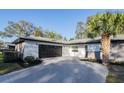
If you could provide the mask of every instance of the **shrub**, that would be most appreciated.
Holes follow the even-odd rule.
[[[32,56],[26,56],[24,59],[25,64],[29,63],[28,64],[30,65],[28,66],[33,65],[35,64],[35,58]]]
[[[38,58],[36,58],[35,63],[36,64],[40,64],[42,61]]]
[[[41,63],[42,61],[38,58],[34,59],[36,58],[32,56],[26,56],[24,59],[24,61],[22,65],[24,67],[26,67],[36,65]]]

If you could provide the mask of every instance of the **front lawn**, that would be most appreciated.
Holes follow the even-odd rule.
[[[1,75],[14,71],[22,69],[22,67],[16,63],[0,63],[0,75]]]
[[[12,63],[6,63],[4,62],[4,58],[2,52],[0,52],[0,75],[1,75],[14,71],[21,69],[22,69],[22,67],[16,63],[14,62],[15,63],[10,62]]]

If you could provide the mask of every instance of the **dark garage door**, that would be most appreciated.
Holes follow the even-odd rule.
[[[44,58],[51,57],[55,57],[62,56],[62,46],[58,46],[48,45],[39,45],[39,58]]]

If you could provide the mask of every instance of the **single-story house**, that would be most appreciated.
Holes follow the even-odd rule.
[[[15,44],[15,51],[17,51],[20,58],[25,58],[27,56],[34,56],[36,58],[44,58],[51,57],[66,56],[70,56],[84,58],[101,59],[101,46],[100,39],[84,39],[78,40],[66,41],[62,41],[52,40],[47,38],[37,37],[19,37],[19,38],[12,42],[12,44]],[[112,38],[111,41],[111,46],[110,57],[111,59],[115,59],[121,61],[123,61],[124,59],[124,38]]]

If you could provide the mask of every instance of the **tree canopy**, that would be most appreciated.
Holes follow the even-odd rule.
[[[49,38],[55,40],[62,40],[63,39],[62,35],[57,33],[53,31],[49,31],[48,29],[44,31],[44,36],[45,38]]]
[[[84,24],[84,23],[80,21],[80,22],[77,23],[76,31],[75,34],[76,34],[75,39],[80,39],[87,38],[86,28],[86,24]]]
[[[87,24],[87,28],[88,36],[93,38],[98,36],[102,36],[100,35],[105,34],[114,35],[114,36],[118,34],[124,33],[124,14],[120,12],[106,12],[104,13],[99,13],[93,16],[90,16],[88,19]]]
[[[10,21],[9,20],[8,25],[9,26],[5,27],[4,31],[0,32],[0,36],[5,37],[13,37],[13,36],[17,37],[24,36],[28,36],[32,35],[36,37],[42,37],[49,38],[55,40],[62,40],[63,38],[61,34],[55,33],[57,32],[47,30],[43,31],[43,29],[39,26],[40,27],[35,26],[31,23],[27,21],[23,20],[16,22]]]
[[[35,26],[31,23],[27,21],[23,20],[16,22],[10,21],[8,22],[8,26],[4,28],[4,31],[0,33],[1,36],[6,37],[10,37],[17,36],[15,37],[22,36],[28,36],[33,34],[37,36],[42,36],[42,31],[41,27],[37,27]]]
[[[4,44],[2,40],[0,40],[0,49],[4,47]]]
[[[48,29],[44,31],[44,36],[43,37],[52,39],[53,40],[62,40],[63,39],[62,35],[57,33],[53,31],[49,31]]]
[[[43,37],[43,31],[41,27],[36,27],[34,31],[33,30],[33,35],[36,37]]]

